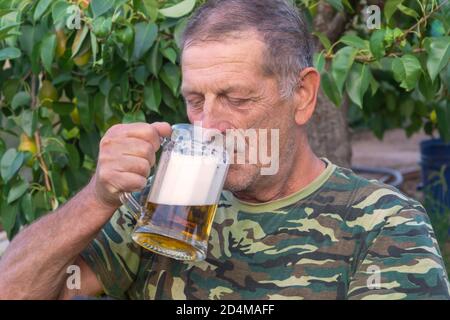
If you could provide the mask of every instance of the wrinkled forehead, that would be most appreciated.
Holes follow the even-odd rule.
[[[256,78],[262,76],[263,72],[263,59],[265,48],[264,43],[256,36],[250,33],[247,37],[240,37],[226,38],[222,40],[213,40],[192,42],[184,48],[181,62],[183,77],[183,84],[187,85],[203,79],[210,79],[223,77],[228,78],[239,78],[247,81],[251,78]]]

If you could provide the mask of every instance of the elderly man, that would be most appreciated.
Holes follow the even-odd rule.
[[[184,35],[182,61],[183,82],[182,89],[190,122],[202,121],[204,127],[220,130],[258,128],[279,129],[279,171],[273,175],[261,176],[259,164],[231,165],[210,237],[207,259],[200,262],[182,262],[152,253],[134,244],[130,235],[136,221],[119,201],[119,194],[143,189],[162,137],[171,135],[171,127],[166,123],[118,125],[110,129],[101,141],[97,170],[91,182],[67,204],[22,231],[14,240],[0,262],[0,298],[69,298],[79,295],[97,295],[103,293],[114,298],[149,299],[449,299],[449,285],[442,258],[426,213],[421,204],[389,186],[359,177],[350,170],[316,157],[309,146],[305,127],[315,108],[320,81],[319,74],[312,67],[312,44],[304,22],[292,6],[281,0],[209,0],[192,16]],[[73,264],[80,266],[81,288],[76,290],[66,285],[67,267]]]

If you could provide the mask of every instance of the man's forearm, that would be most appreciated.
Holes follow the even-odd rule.
[[[92,182],[65,205],[56,211],[44,217],[18,234],[0,260],[0,298],[7,299],[48,299],[57,298],[68,275],[66,271],[67,267],[74,262],[79,254],[97,234],[103,225],[107,222],[114,211],[113,208],[98,201],[93,190]]]

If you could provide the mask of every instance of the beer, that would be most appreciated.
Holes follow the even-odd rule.
[[[132,237],[135,242],[148,250],[181,260],[196,260],[205,258],[208,240],[218,201],[228,167],[227,163],[221,162],[219,157],[208,154],[190,152],[186,154],[174,150],[162,154],[146,204]]]
[[[157,247],[164,248],[178,252],[181,256],[186,254],[185,260],[192,260],[199,255],[197,247],[203,247],[202,243],[207,243],[217,206],[218,205],[188,206],[159,204],[148,202],[146,207],[147,213],[140,219],[139,223],[141,232],[136,232],[133,236],[134,241],[146,248],[153,251]],[[152,232],[145,232],[149,224],[151,226]],[[160,230],[160,233],[153,233]]]

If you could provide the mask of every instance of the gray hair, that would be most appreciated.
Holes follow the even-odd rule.
[[[303,17],[294,5],[285,0],[208,0],[194,12],[187,25],[182,36],[181,46],[182,50],[188,45],[195,42],[210,41],[217,41],[232,37],[238,37],[239,32],[254,30],[258,32],[266,46],[266,52],[264,56],[263,69],[264,74],[268,76],[275,76],[279,83],[281,98],[286,99],[291,97],[299,83],[299,74],[304,68],[312,66],[313,44],[308,27]]]

